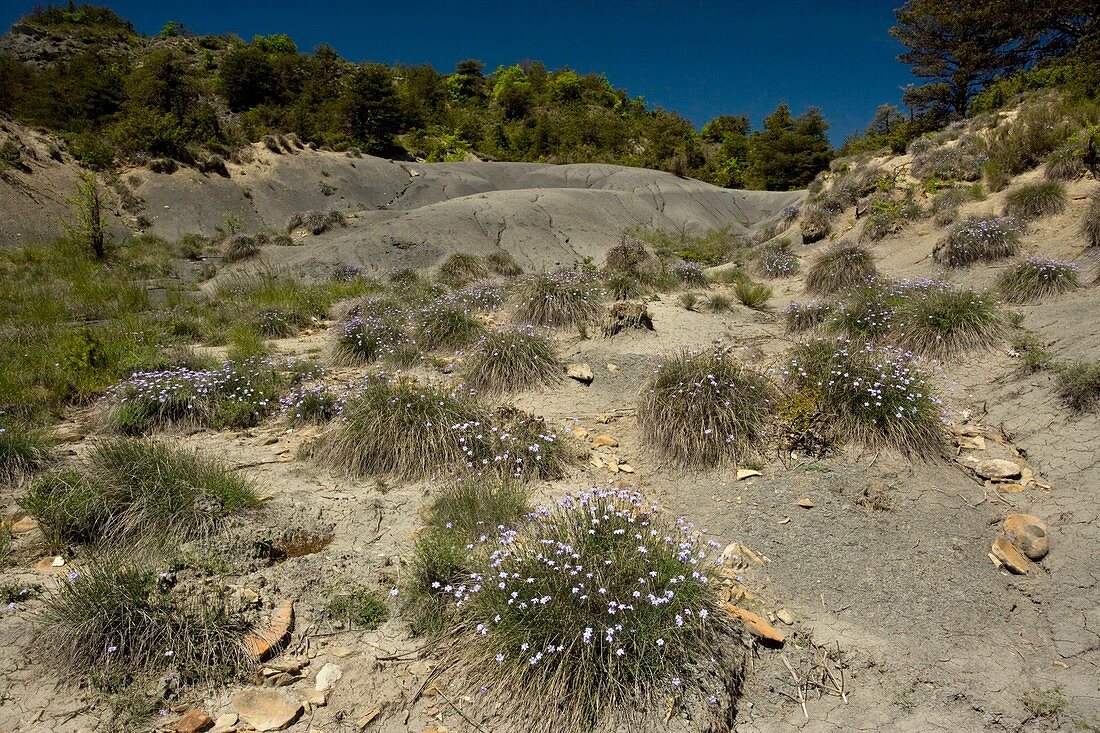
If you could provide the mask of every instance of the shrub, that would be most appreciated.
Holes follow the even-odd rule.
[[[861,239],[868,241],[876,241],[901,230],[905,223],[920,218],[924,213],[921,207],[910,195],[909,196],[901,199],[887,198],[872,198],[870,205],[870,210],[861,233]]]
[[[1005,216],[1025,221],[1061,213],[1066,205],[1066,194],[1064,184],[1059,181],[1045,181],[1033,183],[1024,184],[1011,191],[1006,195],[1004,212]]]
[[[714,313],[724,313],[729,311],[732,305],[731,300],[726,296],[719,294],[713,294],[707,298],[707,306],[710,311]]]
[[[1086,148],[1077,141],[1072,141],[1049,153],[1044,162],[1044,177],[1049,181],[1070,181],[1078,179],[1084,176],[1087,170],[1084,160]]]
[[[913,159],[912,168],[913,176],[923,181],[938,179],[972,181],[980,178],[985,157],[978,148],[976,139],[966,136],[955,146],[937,145],[928,138],[919,138],[910,144],[908,151]]]
[[[733,288],[734,294],[738,301],[749,308],[755,309],[759,309],[763,308],[771,297],[773,292],[771,287],[765,284],[748,281],[743,281],[734,284]]]
[[[98,687],[109,690],[168,676],[181,684],[229,681],[254,663],[243,640],[250,626],[238,615],[230,611],[221,593],[203,586],[173,587],[170,579],[143,560],[99,558],[72,574],[59,593],[47,599],[42,612],[43,625],[36,640],[38,648],[54,668],[66,675],[88,675]]]
[[[1013,256],[1017,254],[1022,227],[1016,220],[1008,217],[971,217],[951,227],[945,238],[938,242],[933,252],[933,257],[947,268],[965,267],[977,262],[992,261]]]
[[[295,388],[280,400],[282,416],[291,424],[305,424],[326,423],[333,419],[341,412],[345,398],[337,394],[328,385],[317,384]]]
[[[998,276],[995,287],[1005,301],[1012,303],[1025,303],[1037,301],[1078,287],[1080,283],[1077,265],[1070,262],[1057,261],[1043,256],[1030,256],[1026,260],[1003,272]]]
[[[661,262],[655,255],[650,252],[643,241],[631,237],[623,236],[618,243],[610,248],[606,254],[603,268],[605,272],[610,273],[619,272],[632,274],[639,278],[643,279],[655,277],[661,271]]]
[[[502,284],[482,284],[472,285],[456,292],[451,295],[451,300],[455,303],[471,310],[489,312],[500,310],[506,299],[506,289]]]
[[[872,341],[880,339],[888,333],[893,325],[897,304],[905,297],[903,293],[896,292],[887,284],[872,281],[845,291],[833,310],[830,326],[832,330],[839,331],[852,338]]]
[[[772,279],[792,276],[798,272],[798,259],[790,250],[791,242],[787,239],[780,239],[765,244],[760,247],[756,263],[756,271],[762,277]]]
[[[674,264],[668,271],[669,275],[679,283],[686,286],[691,287],[705,288],[709,286],[709,278],[701,265],[695,262],[686,261]]]
[[[818,204],[810,204],[803,208],[800,230],[805,243],[810,244],[824,239],[832,230],[832,224],[837,212],[832,212],[826,209],[824,205]]]
[[[346,226],[346,217],[342,212],[333,210],[327,211],[312,210],[293,213],[286,226],[286,230],[289,235],[299,228],[303,228],[313,235],[318,235],[336,226]]]
[[[136,545],[146,541],[161,542],[170,538],[179,541],[208,536],[227,515],[259,505],[253,484],[231,473],[222,463],[159,442],[130,439],[119,439],[96,444],[81,470],[64,469],[41,475],[33,481],[19,504],[25,511],[36,519],[43,533],[55,547],[70,542],[93,542],[107,538]]]
[[[697,293],[688,292],[680,295],[678,301],[681,306],[687,310],[692,311],[699,301],[699,297]]]
[[[229,238],[223,246],[222,252],[224,260],[229,263],[245,260],[257,256],[261,250],[261,246],[256,237],[250,235],[238,234]]]
[[[484,262],[475,255],[464,253],[452,253],[439,265],[436,276],[439,281],[452,288],[460,288],[474,281],[488,277],[489,271]]]
[[[1032,374],[1055,367],[1054,356],[1034,334],[1025,332],[1014,336],[1012,343],[1012,347],[1022,362],[1022,371],[1026,374]]]
[[[603,309],[601,288],[588,276],[573,271],[558,271],[530,277],[520,282],[516,294],[516,306],[511,318],[514,323],[551,327],[568,326],[599,321]]]
[[[498,251],[490,254],[485,258],[485,263],[489,270],[496,274],[507,277],[514,277],[523,274],[523,269],[508,252]]]
[[[1081,232],[1086,241],[1086,246],[1090,248],[1100,248],[1100,188],[1096,188],[1092,194],[1091,193],[1089,206],[1083,219],[1080,226]]]
[[[499,475],[532,478],[560,475],[566,460],[566,447],[543,421],[512,409],[490,412],[478,404],[470,392],[446,391],[430,386],[423,387],[400,380],[377,378],[369,380],[345,405],[340,420],[305,451],[315,459],[351,476],[370,476],[412,480],[435,477],[445,472],[483,471]]]
[[[335,342],[333,346],[333,357],[336,362],[349,365],[369,364],[392,356],[398,348],[412,343],[402,316],[394,314],[378,315],[360,313],[351,316],[335,326]]]
[[[941,227],[956,221],[959,207],[973,199],[972,191],[966,187],[954,187],[936,194],[933,198],[931,206],[934,223]]]
[[[389,609],[383,597],[376,591],[364,585],[354,584],[340,589],[329,598],[326,607],[330,617],[360,626],[367,630],[374,630],[389,618]]]
[[[988,159],[984,168],[992,191],[998,191],[1009,178],[1036,167],[1048,154],[1066,142],[1072,132],[1066,111],[1057,105],[1044,103],[1023,109],[1014,121],[992,130],[988,135]]]
[[[806,276],[806,290],[821,295],[830,295],[867,282],[878,275],[875,265],[874,258],[869,250],[854,243],[841,243],[825,251],[814,261]]]
[[[17,482],[44,466],[50,458],[50,443],[43,433],[28,426],[8,421],[0,421],[0,484]]]
[[[628,300],[642,297],[651,293],[652,289],[641,282],[636,275],[628,272],[618,271],[608,271],[601,277],[606,293],[613,299],[619,301]]]
[[[828,303],[792,303],[784,309],[783,314],[787,332],[792,334],[804,332],[822,325],[830,318],[834,311],[834,306]]]
[[[741,457],[758,451],[763,441],[773,394],[771,385],[765,378],[745,368],[725,349],[717,347],[699,352],[684,351],[661,364],[642,396],[638,409],[638,420],[644,441],[654,447],[660,455],[681,466],[699,468],[736,462]]]
[[[1056,376],[1056,392],[1069,408],[1078,413],[1095,409],[1100,403],[1100,362],[1077,362],[1061,370]]]
[[[448,349],[456,349],[467,345],[479,339],[485,332],[485,327],[463,303],[453,298],[444,298],[422,308],[416,314],[416,341],[423,350]]]
[[[911,355],[893,347],[860,346],[848,341],[829,342],[819,341],[797,346],[783,370],[788,389],[811,399],[828,429],[828,442],[858,442],[869,448],[890,448],[907,455],[930,457],[941,455],[945,447],[944,430],[941,420],[940,401],[931,389],[929,377],[914,365]]]
[[[553,345],[545,333],[540,333],[529,327],[514,327],[487,333],[463,358],[462,374],[467,386],[480,393],[497,394],[537,388],[558,381],[562,372],[562,364],[555,355]]]
[[[486,713],[500,714],[518,729],[540,733],[622,729],[649,730],[643,721],[659,719],[666,710],[660,700],[680,700],[701,716],[694,724],[708,728],[728,715],[739,695],[744,658],[737,625],[722,608],[710,576],[715,570],[691,525],[681,520],[674,526],[633,491],[596,489],[562,499],[555,507],[538,509],[520,528],[492,538],[491,551],[464,583],[452,589],[458,620],[449,636],[445,668],[485,694],[477,696]],[[596,576],[579,574],[584,567]]]
[[[924,290],[918,297],[907,297],[897,306],[896,325],[892,332],[893,341],[903,348],[915,353],[942,358],[949,357],[961,352],[991,348],[1003,335],[1006,323],[998,311],[995,301],[972,291],[942,287],[933,287]]]

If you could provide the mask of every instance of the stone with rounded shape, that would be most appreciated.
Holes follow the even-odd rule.
[[[1029,514],[1012,514],[1007,517],[1002,525],[1005,537],[1031,560],[1039,561],[1049,553],[1049,536],[1045,522]]]
[[[594,374],[590,366],[586,363],[572,363],[567,366],[566,371],[566,376],[586,385],[591,384],[594,379]]]
[[[1012,461],[1001,459],[987,459],[976,464],[974,468],[975,471],[981,478],[998,480],[1018,478],[1021,473],[1021,469],[1019,465]]]
[[[594,447],[599,447],[603,446],[610,447],[619,447],[619,441],[611,436],[605,434],[601,434],[594,439],[592,443]]]
[[[187,712],[174,724],[173,728],[176,733],[203,733],[214,727],[215,721],[206,713],[202,710],[198,709],[192,709]]]
[[[326,691],[332,689],[343,676],[342,668],[336,664],[330,663],[326,663],[317,674],[315,688],[318,691]]]
[[[241,720],[259,732],[276,731],[284,729],[296,721],[303,711],[303,705],[278,692],[268,689],[250,689],[239,693],[233,697],[233,705]]]

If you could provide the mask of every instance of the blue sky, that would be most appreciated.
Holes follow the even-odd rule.
[[[604,72],[611,83],[666,109],[677,111],[699,126],[718,114],[748,114],[755,126],[782,101],[798,113],[810,105],[820,106],[831,124],[831,139],[838,144],[848,133],[866,126],[879,103],[899,101],[902,86],[916,80],[896,58],[903,48],[887,33],[901,0],[774,0],[766,3],[737,0],[556,0],[552,2],[512,0],[412,0],[311,2],[234,2],[227,0],[119,0],[107,4],[145,33],[156,33],[167,20],[178,20],[196,33],[235,33],[247,39],[256,34],[288,33],[303,51],[328,42],[345,58],[390,63],[429,64],[448,72],[464,58],[480,58],[490,70],[525,59],[538,60],[553,68],[567,65],[581,73]],[[0,5],[0,22],[5,28],[35,4],[4,0]]]

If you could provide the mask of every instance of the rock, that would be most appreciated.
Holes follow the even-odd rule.
[[[613,415],[601,414],[596,417],[596,422],[602,424],[608,424],[613,420]]]
[[[994,480],[1009,479],[1018,478],[1021,474],[1021,468],[1015,462],[1003,459],[988,459],[978,463],[974,468],[975,473],[982,478]]]
[[[794,619],[791,613],[787,609],[783,608],[776,611],[775,615],[778,620],[787,625],[793,625]]]
[[[1003,536],[998,536],[992,546],[992,555],[1006,568],[1011,572],[1017,574],[1027,574],[1030,569],[1030,564],[1026,556]]]
[[[592,441],[593,447],[599,447],[603,446],[610,447],[619,447],[619,441],[611,436],[605,434],[601,434]]]
[[[758,615],[731,603],[724,603],[723,608],[729,613],[742,621],[750,632],[764,640],[781,646],[785,641],[785,635]]]
[[[631,474],[635,472],[633,466],[627,463],[619,463],[618,467],[620,471]]]
[[[242,720],[257,731],[264,732],[281,730],[292,724],[303,711],[303,705],[274,690],[264,689],[250,689],[239,693],[233,697],[233,705]]]
[[[809,498],[803,498],[798,501],[798,506],[807,509],[815,507],[813,503]]]
[[[1007,517],[1003,524],[1005,538],[1031,560],[1037,561],[1046,556],[1049,551],[1049,538],[1046,524],[1036,517],[1026,514],[1012,514]]]
[[[755,476],[759,476],[763,475],[760,471],[749,469],[743,469],[739,468],[736,472],[736,479],[739,481]]]
[[[38,524],[36,520],[29,516],[26,516],[11,524],[10,529],[11,533],[16,535],[25,534],[33,531],[38,528]]]
[[[173,729],[178,733],[203,733],[214,727],[215,722],[208,714],[201,710],[197,709],[192,709],[183,715],[174,725]]]
[[[586,439],[589,433],[585,428],[578,426],[574,426],[572,430],[573,436],[580,439]]]
[[[334,646],[328,648],[327,651],[333,656],[339,658],[344,658],[352,656],[357,653],[355,648],[344,646]]]
[[[315,690],[324,692],[333,688],[343,675],[341,667],[332,663],[326,663],[317,674],[315,685]]]
[[[209,733],[233,733],[236,729],[239,718],[238,714],[234,713],[227,713],[219,716],[216,720],[215,724]]]
[[[566,371],[566,376],[587,385],[591,384],[594,379],[594,374],[588,363],[572,363],[567,366]]]
[[[327,692],[323,691],[315,690],[308,693],[307,698],[307,702],[314,707],[324,707],[327,703]]]
[[[274,445],[278,443],[280,439],[274,436],[270,436],[263,439],[260,443],[261,446],[267,446]]]
[[[57,572],[64,567],[65,562],[63,557],[59,556],[49,556],[38,560],[35,564],[35,569],[44,572]]]
[[[618,365],[611,363],[606,364],[606,368],[608,372],[613,374],[618,373],[619,369]]]
[[[356,721],[356,725],[360,730],[365,729],[381,712],[381,708],[375,707]]]
[[[268,627],[246,635],[244,639],[245,645],[256,659],[261,660],[270,655],[280,647],[289,635],[290,630],[293,623],[293,607],[291,601],[284,601],[273,613],[271,622]]]

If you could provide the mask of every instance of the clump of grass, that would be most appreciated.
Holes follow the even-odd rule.
[[[1013,256],[1017,253],[1023,227],[1015,219],[1008,217],[971,217],[951,227],[945,238],[938,243],[933,252],[934,259],[948,268],[965,267],[978,262],[993,261]]]
[[[684,351],[661,364],[642,396],[638,409],[638,421],[644,441],[655,448],[661,456],[683,467],[701,468],[732,463],[759,450],[765,435],[773,390],[768,380],[740,364],[728,350],[717,347],[704,351]]]
[[[605,257],[603,269],[605,273],[630,273],[641,279],[650,279],[658,275],[661,269],[661,262],[646,246],[645,242],[635,238],[623,236],[618,243],[610,248]]]
[[[485,332],[485,326],[464,303],[453,298],[442,298],[420,309],[415,316],[417,321],[415,340],[422,349],[429,351],[439,349],[456,349],[477,341]]]
[[[1065,186],[1061,181],[1043,181],[1021,185],[1008,193],[1005,199],[1004,215],[1023,221],[1031,220],[1060,213],[1064,210],[1067,202]]]
[[[109,690],[168,675],[182,684],[224,682],[236,677],[254,663],[243,641],[250,624],[230,610],[222,592],[203,586],[173,588],[170,581],[145,561],[102,557],[73,573],[57,594],[47,599],[42,612],[43,622],[36,646],[52,666],[65,675],[87,675],[100,688]]]
[[[906,297],[897,307],[896,324],[892,331],[892,339],[898,345],[914,353],[941,358],[949,357],[963,352],[989,349],[1002,338],[1006,325],[994,299],[979,294],[971,290],[942,287],[925,289],[918,297]]]
[[[744,661],[739,629],[722,607],[709,576],[715,569],[692,526],[682,519],[674,525],[634,491],[594,489],[563,498],[556,506],[541,508],[515,530],[484,540],[489,547],[467,582],[452,588],[457,618],[449,635],[445,669],[485,692],[478,698],[486,713],[500,714],[521,729],[538,733],[620,729],[649,730],[643,721],[661,718],[664,699],[680,700],[701,712],[700,726],[717,725],[739,697]],[[591,579],[576,568],[596,573]]]
[[[1072,181],[1082,177],[1088,172],[1084,160],[1086,147],[1077,141],[1071,141],[1051,152],[1044,161],[1044,177],[1049,181]]]
[[[489,270],[494,273],[506,277],[515,277],[523,274],[523,269],[508,252],[498,251],[490,254],[485,258],[485,263]]]
[[[741,281],[733,285],[733,291],[735,296],[739,302],[748,307],[754,309],[762,309],[771,297],[773,292],[771,286],[763,283],[758,283],[750,281]]]
[[[551,327],[573,326],[579,323],[593,323],[599,320],[603,310],[603,292],[599,285],[589,276],[573,271],[558,271],[529,277],[519,283],[516,294],[516,306],[511,318],[514,323]]]
[[[711,295],[707,299],[707,309],[714,313],[724,313],[729,311],[733,305],[729,297],[716,293]]]
[[[545,333],[541,333],[530,327],[513,327],[487,333],[463,359],[462,374],[467,386],[480,393],[492,394],[509,393],[526,389],[534,389],[558,381],[562,372],[562,364],[555,354],[553,344]]]
[[[699,302],[699,298],[698,294],[692,292],[688,292],[680,295],[677,302],[685,309],[689,311],[693,311]]]
[[[332,356],[337,363],[350,365],[371,364],[393,355],[396,349],[411,342],[403,315],[358,313],[349,317],[334,327],[335,337],[332,349]]]
[[[325,211],[315,210],[296,212],[291,215],[286,226],[286,233],[291,234],[301,227],[313,235],[318,235],[335,227],[346,225],[346,217],[342,212],[333,210]]]
[[[851,243],[843,243],[835,246],[822,253],[814,262],[807,273],[805,286],[808,291],[820,295],[831,295],[868,282],[878,275],[873,256],[869,250],[857,244]]]
[[[222,248],[222,255],[226,263],[231,263],[255,257],[261,252],[261,244],[255,236],[243,234],[238,234],[229,238],[224,244]]]
[[[862,345],[847,341],[814,341],[797,347],[782,369],[788,392],[801,395],[810,401],[828,431],[828,442],[856,442],[873,449],[889,448],[907,455],[929,458],[941,455],[946,446],[939,399],[932,388],[929,377],[914,364],[912,355],[894,347]]]
[[[1054,356],[1038,338],[1032,333],[1025,332],[1012,337],[1012,347],[1017,356],[1022,360],[1022,371],[1026,374],[1032,374],[1050,369],[1055,366]]]
[[[180,541],[208,536],[227,515],[258,506],[259,501],[252,483],[234,474],[220,462],[155,441],[131,439],[118,439],[100,443],[95,446],[80,469],[62,469],[43,474],[32,481],[25,496],[18,501],[21,508],[36,519],[41,530],[53,546],[110,539],[122,543],[161,542],[170,537]]]
[[[946,226],[954,222],[958,216],[958,209],[964,204],[974,199],[974,192],[970,187],[962,186],[956,186],[940,192],[933,197],[931,208],[934,223],[938,226]]]
[[[1076,265],[1070,262],[1059,261],[1043,256],[1031,256],[998,276],[995,287],[1005,301],[1011,303],[1024,303],[1033,302],[1069,291],[1080,285],[1079,271]]]
[[[783,312],[786,329],[788,333],[801,333],[822,326],[832,315],[834,311],[834,305],[827,303],[791,303]]]
[[[789,277],[797,273],[798,269],[798,258],[790,250],[791,242],[787,239],[778,239],[760,246],[756,263],[756,271],[762,277],[770,279]]]
[[[921,218],[925,212],[911,194],[899,198],[881,195],[871,197],[870,210],[861,233],[861,239],[873,242],[900,231],[906,223]]]
[[[359,584],[353,584],[337,590],[327,601],[326,610],[331,618],[349,623],[353,623],[367,630],[374,630],[389,618],[389,609],[382,595],[370,587]]]
[[[639,298],[650,294],[653,290],[641,281],[635,274],[623,271],[606,271],[601,278],[605,290],[612,299],[619,301]]]
[[[709,288],[710,280],[702,266],[698,263],[689,261],[684,261],[675,264],[668,268],[668,275],[674,280],[683,286],[695,288]]]
[[[436,277],[439,281],[452,288],[460,288],[474,281],[488,277],[489,271],[484,261],[479,257],[473,254],[456,252],[448,256],[438,267]]]
[[[1089,206],[1084,217],[1081,222],[1080,229],[1082,234],[1086,241],[1086,246],[1091,249],[1100,248],[1100,188],[1098,188],[1091,193]]]
[[[293,425],[327,423],[336,417],[342,410],[344,398],[326,384],[316,384],[294,388],[280,400],[281,412],[285,420]]]
[[[481,406],[470,392],[451,391],[378,377],[369,381],[345,403],[340,420],[305,450],[318,461],[351,476],[413,480],[436,477],[446,473],[483,472],[522,478],[559,476],[567,460],[566,448],[554,431],[541,420],[515,410],[490,411]]]
[[[800,230],[805,243],[810,244],[824,239],[832,230],[833,220],[840,211],[831,211],[822,204],[809,204],[803,209],[800,225]]]
[[[1100,362],[1077,362],[1062,369],[1057,373],[1055,390],[1058,395],[1071,410],[1078,413],[1089,411],[1100,406]]]
[[[19,482],[44,466],[50,460],[51,448],[50,442],[42,432],[23,424],[3,419],[0,412],[0,484]]]

